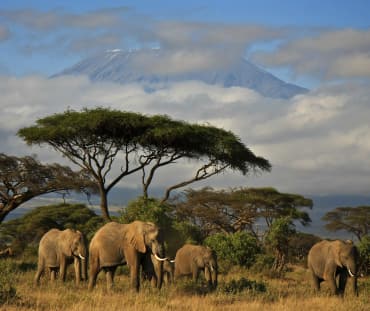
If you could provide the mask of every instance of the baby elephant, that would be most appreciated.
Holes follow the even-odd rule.
[[[176,279],[181,276],[188,275],[192,275],[193,280],[197,281],[200,271],[204,271],[205,278],[208,283],[210,287],[216,288],[217,284],[217,277],[218,273],[217,258],[215,252],[208,247],[204,246],[196,245],[186,244],[177,251],[175,259],[175,267],[174,278]]]
[[[175,270],[174,260],[171,260],[167,259],[167,260],[163,262],[163,272],[164,280],[166,283],[167,284],[173,283],[174,277],[174,268]]]

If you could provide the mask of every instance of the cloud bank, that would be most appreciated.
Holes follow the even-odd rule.
[[[48,162],[57,160],[59,155],[47,148],[29,147],[16,137],[16,133],[19,128],[33,124],[39,118],[71,108],[77,110],[87,107],[102,106],[148,114],[167,114],[174,118],[199,123],[208,123],[234,132],[253,152],[270,160],[273,166],[272,172],[257,176],[245,177],[229,173],[210,179],[207,183],[214,187],[245,186],[275,186],[278,190],[306,194],[331,194],[366,193],[370,186],[369,174],[370,144],[367,139],[370,134],[370,108],[368,104],[370,97],[370,89],[365,85],[356,85],[344,84],[328,86],[288,100],[280,100],[263,97],[249,89],[239,88],[225,88],[193,81],[172,84],[167,87],[148,93],[139,85],[93,84],[85,77],[62,77],[54,79],[46,79],[39,76],[16,78],[0,77],[1,107],[3,112],[0,116],[0,129],[1,151],[10,154],[24,154],[37,153],[40,159]],[[156,182],[156,186],[166,185],[176,175],[167,170]],[[186,163],[180,168],[176,168],[178,175],[179,169],[184,174],[191,173],[186,169],[191,163]]]

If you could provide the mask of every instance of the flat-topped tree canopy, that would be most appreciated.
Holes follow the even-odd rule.
[[[194,176],[190,179],[167,188],[163,200],[167,200],[172,190],[212,176],[226,169],[238,171],[245,175],[251,170],[269,171],[271,167],[267,160],[256,156],[231,132],[208,125],[193,124],[180,120],[174,120],[165,115],[156,115],[150,116],[139,113],[115,110],[107,108],[97,108],[78,111],[68,110],[63,113],[56,114],[37,120],[35,125],[20,129],[17,134],[29,144],[49,145],[92,175],[100,189],[102,215],[108,220],[110,219],[108,210],[107,197],[108,192],[124,177],[141,170],[144,196],[148,196],[148,188],[152,181],[155,173],[159,168],[174,163],[183,158],[192,159],[201,163]],[[121,170],[112,171],[113,162],[120,164]]]

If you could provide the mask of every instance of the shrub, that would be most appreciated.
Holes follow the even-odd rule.
[[[247,268],[253,265],[256,256],[260,251],[257,241],[253,236],[246,232],[239,232],[232,234],[224,234],[220,233],[209,236],[205,241],[205,244],[212,248],[217,254],[218,260],[224,260],[230,263],[230,264],[239,265]]]
[[[218,291],[228,294],[236,294],[244,291],[245,290],[261,293],[262,292],[266,292],[266,286],[264,283],[255,281],[253,280],[249,280],[243,277],[238,280],[236,280],[232,279],[232,280],[226,283],[220,285]]]
[[[13,285],[16,281],[16,274],[17,268],[14,262],[10,260],[0,260],[0,304],[3,304],[15,298],[16,296],[16,289]]]
[[[360,257],[360,273],[364,273],[362,274],[367,275],[370,273],[370,236],[368,235],[364,237],[363,237],[361,241],[357,246],[359,251]]]

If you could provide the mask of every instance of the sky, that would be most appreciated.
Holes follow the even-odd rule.
[[[167,114],[176,119],[215,125],[234,132],[255,154],[267,158],[272,164],[272,172],[247,177],[229,173],[210,179],[206,184],[216,188],[231,187],[272,186],[280,191],[308,195],[370,195],[370,2],[365,0],[255,1],[161,1],[4,1],[0,4],[0,152],[12,155],[36,154],[42,162],[60,161],[59,155],[47,148],[29,147],[15,135],[18,129],[33,124],[39,118],[71,108],[76,110],[101,106],[150,114]],[[175,83],[168,87],[148,93],[139,84],[121,85],[110,83],[92,83],[85,77],[49,77],[95,53],[110,49],[144,49],[153,47],[167,50],[169,69],[181,71],[197,65],[208,66],[221,63],[231,58],[244,57],[283,80],[308,88],[310,92],[286,100],[267,98],[246,88],[225,88],[194,81]],[[176,176],[188,174],[189,163],[185,163],[175,174],[165,171],[155,182],[159,187],[175,180]],[[139,183],[133,180],[122,183],[126,187],[140,187]]]

